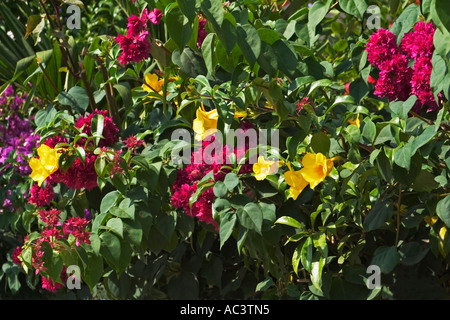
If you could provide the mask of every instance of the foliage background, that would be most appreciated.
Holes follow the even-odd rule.
[[[12,84],[18,92],[26,92],[29,98],[20,110],[21,117],[30,119],[41,139],[65,132],[74,140],[82,136],[74,128],[75,118],[104,108],[120,130],[115,150],[123,150],[122,158],[129,161],[123,174],[111,178],[108,158],[96,163],[99,189],[74,191],[60,185],[53,206],[68,216],[83,216],[84,208],[92,211],[91,244],[64,243],[64,249],[51,250],[45,265],[56,282],[64,265],[78,264],[82,270],[83,290],[60,289],[56,294],[43,291],[37,274],[13,263],[11,255],[26,235],[41,230],[36,208],[22,196],[33,181],[26,175],[13,190],[14,211],[0,213],[0,298],[5,299],[36,298],[107,299],[447,299],[449,294],[448,254],[450,250],[450,220],[449,171],[450,161],[448,99],[450,94],[449,47],[450,14],[443,0],[407,1],[329,1],[294,1],[285,9],[282,1],[232,0],[224,6],[220,0],[146,1],[105,0],[83,5],[81,30],[63,29],[65,8],[76,1],[3,1],[0,5],[0,92]],[[215,181],[213,212],[219,231],[171,206],[172,186],[181,167],[172,162],[171,151],[179,145],[170,139],[174,129],[191,128],[199,103],[219,111],[218,129],[225,131],[240,124],[233,116],[235,111],[247,111],[246,120],[259,128],[280,130],[280,158],[299,169],[303,153],[310,152],[340,157],[330,174],[317,189],[307,189],[294,201],[289,195],[282,171],[258,182],[251,174],[240,174],[236,167],[221,183]],[[433,21],[436,28],[431,87],[436,97],[441,93],[439,112],[425,112],[412,116],[409,112],[415,100],[392,101],[376,96],[367,75],[378,76],[367,60],[366,44],[374,31],[367,28],[369,4],[380,7],[380,27],[389,29],[399,37],[411,30],[417,21]],[[121,50],[113,38],[126,33],[128,17],[146,8],[163,10],[162,23],[150,26],[152,44],[149,59],[124,66],[117,61]],[[162,96],[142,90],[146,73],[158,71],[164,83]],[[366,285],[368,265],[380,265],[382,273],[382,288],[370,290]],[[197,44],[198,14],[207,19],[207,35],[200,48]],[[133,134],[146,143],[134,153],[124,148],[124,141]],[[0,199],[3,203],[11,186],[9,176],[2,176]],[[297,103],[307,96],[310,100],[302,112],[296,112]],[[360,127],[347,121],[362,118]],[[32,102],[37,97],[44,103]]]

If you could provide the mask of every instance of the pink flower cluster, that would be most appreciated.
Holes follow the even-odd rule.
[[[85,148],[85,159],[77,158],[71,166],[65,171],[60,169],[51,175],[46,180],[48,184],[63,183],[71,189],[76,190],[84,189],[91,190],[97,186],[97,174],[95,170],[95,162],[97,158],[97,155]],[[112,118],[107,116],[107,110],[95,110],[94,112],[88,115],[79,117],[74,126],[83,130],[81,131],[89,136],[92,136],[91,123],[93,116],[100,113],[104,118],[103,138],[99,142],[99,146],[103,148],[110,147],[118,141],[118,129],[112,120]],[[52,137],[42,142],[52,148],[53,148],[59,143],[68,143],[67,139],[60,137]],[[77,141],[76,145],[84,147],[87,138],[81,138]],[[41,203],[47,201],[39,195],[39,199],[33,200],[33,201]]]
[[[375,84],[375,90],[374,94],[380,97],[387,97],[389,101],[397,100],[406,101],[411,95],[415,95],[419,98],[413,109],[414,112],[420,113],[422,106],[427,106],[427,112],[439,109],[430,87],[430,79],[432,68],[432,57],[434,50],[433,39],[435,28],[432,23],[418,22],[415,26],[413,31],[406,34],[402,40],[400,46],[398,46],[396,36],[388,30],[384,29],[380,29],[372,35],[367,45],[366,49],[368,53],[368,61],[374,66],[379,69],[379,78]],[[411,60],[414,61],[412,69],[409,65]]]
[[[33,241],[29,241],[28,235],[25,239],[24,246],[30,245],[32,248],[32,266],[35,270],[36,275],[41,273],[42,281],[42,288],[51,291],[55,291],[61,288],[63,285],[59,283],[55,283],[51,280],[42,275],[47,270],[44,259],[45,249],[44,242],[47,242],[51,248],[55,248],[57,239],[67,239],[71,233],[75,238],[75,245],[78,246],[82,243],[90,244],[90,233],[86,229],[89,223],[89,222],[86,218],[76,217],[70,217],[61,224],[61,211],[53,208],[49,210],[39,210],[39,218],[41,222],[46,224],[40,234],[40,237]],[[19,257],[23,249],[22,247],[17,247],[12,254],[12,258],[15,263],[20,265],[21,263]],[[62,281],[67,276],[63,269],[61,276]]]
[[[38,207],[43,207],[48,206],[50,205],[52,200],[54,199],[55,195],[53,191],[53,185],[49,184],[43,188],[39,187],[37,183],[34,183],[30,190],[30,196],[28,200],[31,204],[35,204]]]
[[[218,227],[212,215],[212,205],[215,198],[212,187],[201,193],[196,202],[190,208],[189,199],[197,190],[199,181],[212,171],[214,181],[223,181],[230,169],[223,169],[222,166],[227,163],[231,154],[235,154],[238,162],[244,157],[249,147],[248,143],[241,147],[236,147],[232,150],[228,145],[224,145],[221,150],[212,149],[211,155],[205,151],[212,146],[215,140],[215,135],[209,139],[203,140],[201,147],[192,154],[191,159],[191,164],[188,164],[185,168],[178,170],[176,180],[173,187],[171,202],[174,208],[180,208],[189,216],[198,218],[200,221],[213,225],[217,230]],[[248,173],[252,172],[252,164],[245,163],[241,168],[240,174]],[[244,131],[248,129],[251,124],[244,124],[241,127]],[[194,162],[197,159],[202,159],[202,163],[198,164]]]
[[[303,99],[296,104],[296,112],[299,113],[303,110],[306,105],[310,105],[314,108],[315,107],[315,103],[308,97],[304,97]]]
[[[75,127],[81,129],[82,127],[82,132],[87,134],[88,136],[92,136],[93,133],[91,128],[91,124],[92,120],[95,115],[100,115],[104,117],[104,126],[102,134],[103,138],[100,140],[98,145],[99,147],[110,146],[117,142],[118,140],[117,134],[119,130],[114,123],[111,117],[107,116],[107,110],[100,110],[96,109],[90,114],[86,116],[82,116],[78,118],[75,124]],[[86,139],[82,138],[77,141],[78,146],[84,146]]]
[[[201,16],[199,16],[198,32],[197,39],[197,47],[200,49],[203,43],[203,42],[207,35],[207,32],[205,27],[207,22],[207,20]]]
[[[162,11],[156,8],[148,13],[148,9],[144,9],[140,17],[133,15],[128,18],[127,31],[127,35],[118,35],[115,40],[119,45],[122,51],[122,55],[118,58],[120,63],[124,65],[130,62],[139,62],[149,57],[151,45],[149,39],[150,35],[147,29],[147,23],[150,22],[154,24],[159,24],[162,18]]]

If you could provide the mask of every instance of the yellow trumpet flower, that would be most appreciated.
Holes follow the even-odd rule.
[[[326,178],[334,167],[334,161],[338,158],[333,158],[329,159],[321,153],[315,154],[307,153],[301,161],[303,168],[293,172],[289,164],[289,171],[284,174],[285,180],[290,187],[290,194],[294,201],[308,184],[312,190]]]
[[[304,178],[301,172],[301,170],[295,171],[292,170],[290,165],[288,162],[287,166],[288,164],[289,171],[288,171],[284,173],[284,177],[286,182],[290,187],[289,192],[290,195],[295,201],[297,198],[303,190],[308,184],[308,183]]]
[[[260,181],[265,179],[268,175],[275,173],[280,164],[280,161],[276,161],[266,160],[263,155],[258,157],[258,161],[257,163],[253,165],[253,171],[255,174],[255,178]]]
[[[156,74],[151,73],[147,73],[144,78],[145,78],[145,83],[142,87],[144,91],[149,92],[155,92],[162,96],[163,92],[162,87],[163,89],[164,80],[159,78]]]
[[[39,158],[34,158],[30,159],[29,164],[32,170],[31,177],[33,180],[37,182],[39,186],[44,182],[46,178],[59,169],[59,162],[60,154],[57,149],[53,149],[46,145],[42,145],[37,149]]]
[[[195,138],[200,141],[213,134],[217,131],[218,113],[217,109],[209,111],[205,111],[203,104],[196,110],[196,118],[193,122],[193,129],[196,134]]]

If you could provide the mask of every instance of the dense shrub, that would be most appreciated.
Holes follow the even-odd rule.
[[[0,63],[1,79],[0,121],[1,209],[0,216],[0,297],[13,299],[26,297],[96,299],[444,299],[449,295],[450,210],[449,77],[449,14],[442,0],[407,1],[325,0],[315,1],[127,0],[84,2],[52,1],[0,4]]]

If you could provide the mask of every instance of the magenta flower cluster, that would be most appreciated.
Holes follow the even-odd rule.
[[[162,11],[158,9],[151,10],[149,13],[147,9],[144,9],[140,17],[133,15],[128,18],[127,31],[127,35],[118,35],[115,40],[120,46],[122,53],[118,58],[120,63],[124,65],[130,62],[138,62],[147,59],[149,56],[151,47],[150,42],[150,35],[147,26],[148,22],[155,24],[159,24],[162,17]]]
[[[224,145],[222,150],[213,150],[210,155],[206,150],[215,140],[215,135],[209,139],[202,141],[202,146],[192,154],[190,163],[185,168],[178,170],[176,180],[173,187],[173,191],[171,201],[172,207],[181,209],[189,216],[198,218],[198,220],[212,225],[218,230],[218,227],[212,215],[212,207],[215,196],[212,187],[201,193],[197,200],[193,203],[192,208],[189,204],[189,199],[197,190],[199,181],[212,171],[213,181],[224,181],[226,174],[231,170],[222,168],[223,164],[228,163],[230,155],[234,153],[238,162],[244,157],[249,148],[248,142],[242,146],[231,149],[229,145]],[[240,174],[251,173],[253,166],[248,163],[244,163],[239,172]],[[245,132],[253,125],[245,123],[240,128]],[[202,163],[195,163],[195,159],[202,159]]]
[[[367,45],[366,49],[368,53],[368,61],[374,66],[379,69],[379,77],[375,84],[375,90],[374,94],[382,98],[386,97],[390,101],[397,100],[405,101],[412,95],[416,95],[418,99],[412,111],[419,113],[424,105],[427,109],[427,112],[439,109],[430,86],[430,80],[432,69],[432,58],[434,50],[433,40],[435,29],[432,23],[418,22],[412,31],[405,34],[399,46],[397,43],[396,35],[386,29],[380,29],[372,35]]]
[[[61,223],[61,211],[53,208],[49,210],[39,210],[39,218],[41,222],[45,224],[44,228],[41,232],[39,237],[31,242],[27,236],[24,241],[25,244],[30,243],[33,249],[32,252],[32,265],[35,270],[36,275],[40,274],[42,282],[42,288],[48,291],[55,292],[64,286],[60,283],[57,283],[46,277],[45,274],[46,268],[44,259],[45,249],[44,242],[48,243],[51,247],[56,249],[58,245],[57,242],[58,239],[64,239],[68,240],[70,235],[74,236],[75,245],[79,246],[83,243],[90,244],[90,234],[87,228],[90,221],[87,217],[70,217]],[[17,247],[12,254],[12,258],[15,263],[20,265],[21,263],[20,259],[18,258],[22,251],[22,247]],[[67,277],[64,268],[60,275],[63,282]]]

